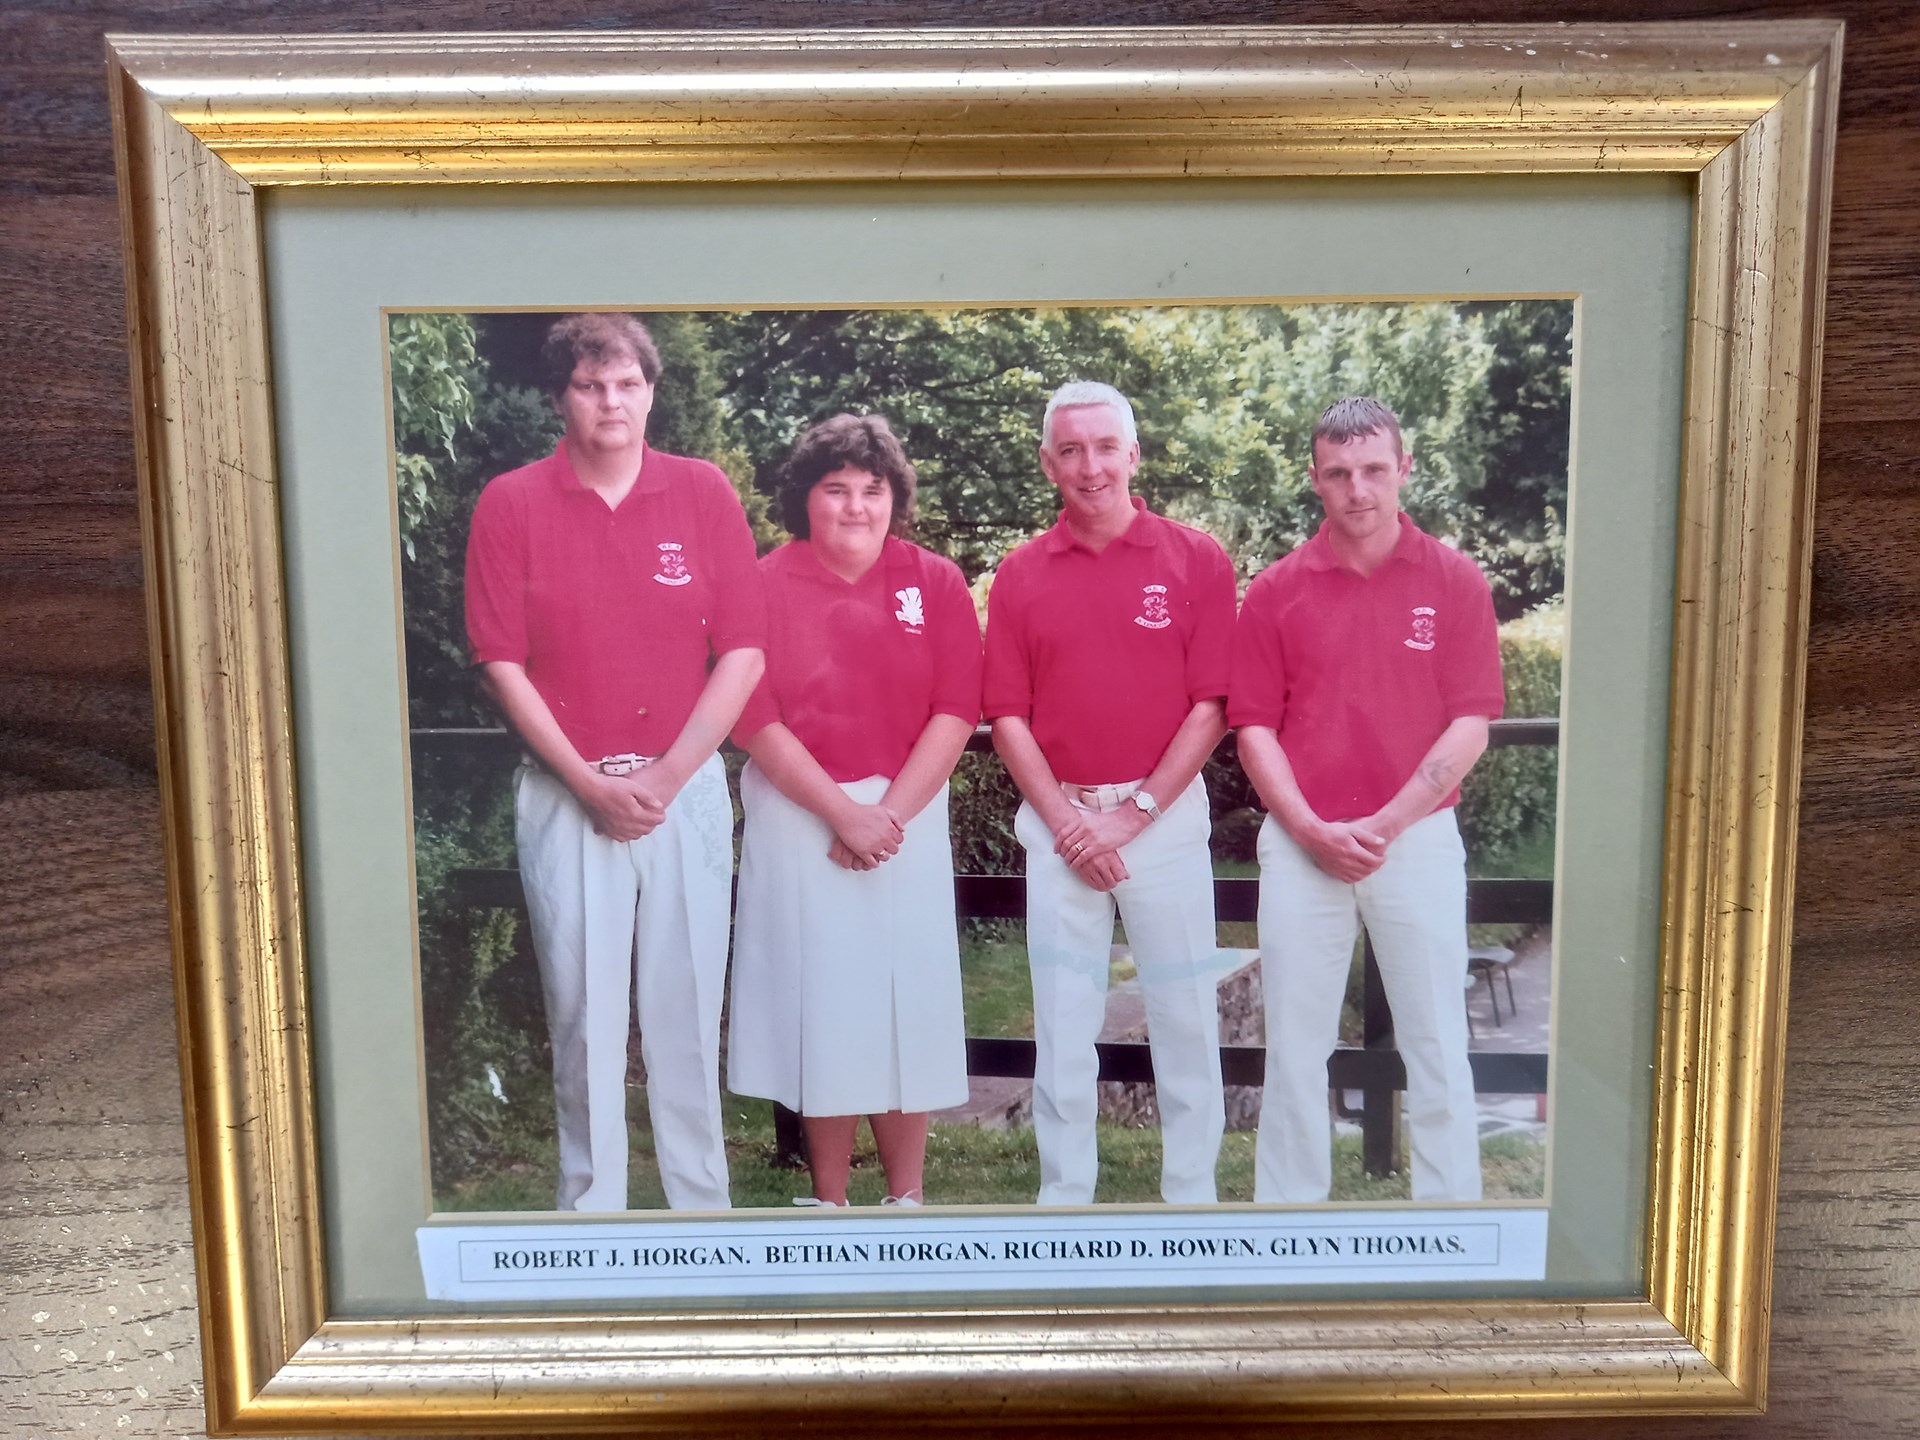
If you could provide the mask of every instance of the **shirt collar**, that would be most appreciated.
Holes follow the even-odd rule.
[[[553,466],[553,481],[556,488],[568,492],[594,494],[580,479],[571,459],[567,443],[563,436],[549,461]],[[630,493],[648,494],[659,492],[666,487],[667,482],[660,466],[648,463],[654,456],[649,445],[643,448],[641,470]]]
[[[1318,571],[1345,570],[1330,544],[1330,523],[1324,520],[1304,548],[1303,563],[1310,569]],[[1403,510],[1397,514],[1398,533],[1395,545],[1384,564],[1417,562],[1421,532],[1408,515]]]
[[[1148,510],[1142,497],[1135,495],[1129,498],[1135,517],[1115,542],[1139,548],[1151,548],[1159,544],[1161,519]],[[1040,537],[1041,546],[1050,554],[1060,554],[1072,549],[1089,549],[1072,535],[1063,513],[1053,526]]]
[[[791,552],[791,572],[812,581],[846,589],[856,588],[870,583],[878,572],[889,580],[911,574],[915,568],[911,547],[890,533],[885,539],[879,561],[856,581],[850,583],[827,568],[822,562],[809,541],[796,537],[780,549]]]
[[[910,577],[918,573],[918,566],[911,545],[890,533],[884,544],[881,562],[890,578]]]

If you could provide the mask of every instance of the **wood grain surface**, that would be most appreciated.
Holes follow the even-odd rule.
[[[101,38],[107,32],[656,26],[1539,21],[1544,7],[1519,4],[1264,4],[1254,0],[872,0],[695,0],[613,6],[554,0],[536,10],[474,0],[149,3],[116,0],[7,0],[0,12],[0,514],[0,1435],[31,1437],[200,1435],[197,1340],[145,651],[120,260]],[[1557,21],[1838,14],[1848,21],[1830,268],[1811,651],[1769,1414],[1760,1419],[1310,1427],[1292,1432],[1350,1436],[1809,1437],[1920,1435],[1920,704],[1920,40],[1920,10],[1906,0],[1781,4],[1627,3],[1555,5]]]

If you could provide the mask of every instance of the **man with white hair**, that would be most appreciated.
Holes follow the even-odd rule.
[[[1096,1042],[1104,1020],[1115,906],[1123,919],[1144,998],[1163,1135],[1162,1197],[1173,1204],[1212,1203],[1224,1118],[1217,1012],[1218,957],[1209,848],[1210,816],[1200,767],[1222,736],[1235,599],[1232,563],[1211,536],[1150,513],[1128,488],[1141,459],[1132,407],[1111,385],[1077,381],[1056,391],[1045,410],[1039,463],[1062,497],[1059,522],[1003,560],[990,591],[983,704],[995,744],[1023,796],[1015,830],[1027,852],[1028,941],[1036,1044],[1034,1124],[1041,1157],[1040,1205],[1091,1204],[1098,1171]]]

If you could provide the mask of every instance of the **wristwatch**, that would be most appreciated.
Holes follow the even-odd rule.
[[[1150,822],[1159,819],[1162,811],[1153,796],[1144,790],[1136,790],[1130,798],[1131,803],[1143,813]]]

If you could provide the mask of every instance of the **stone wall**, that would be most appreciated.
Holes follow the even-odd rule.
[[[1220,1041],[1232,1045],[1259,1045],[1264,1043],[1263,997],[1257,951],[1233,951],[1237,964],[1220,982]],[[1099,1085],[1101,1118],[1117,1124],[1136,1126],[1158,1126],[1159,1118],[1152,1084],[1104,1082]],[[1109,1041],[1147,1041],[1147,1027],[1136,989],[1117,987],[1108,1009],[1109,1025],[1100,1038]],[[1228,1086],[1225,1093],[1228,1130],[1253,1130],[1258,1123],[1261,1089],[1255,1086]]]

